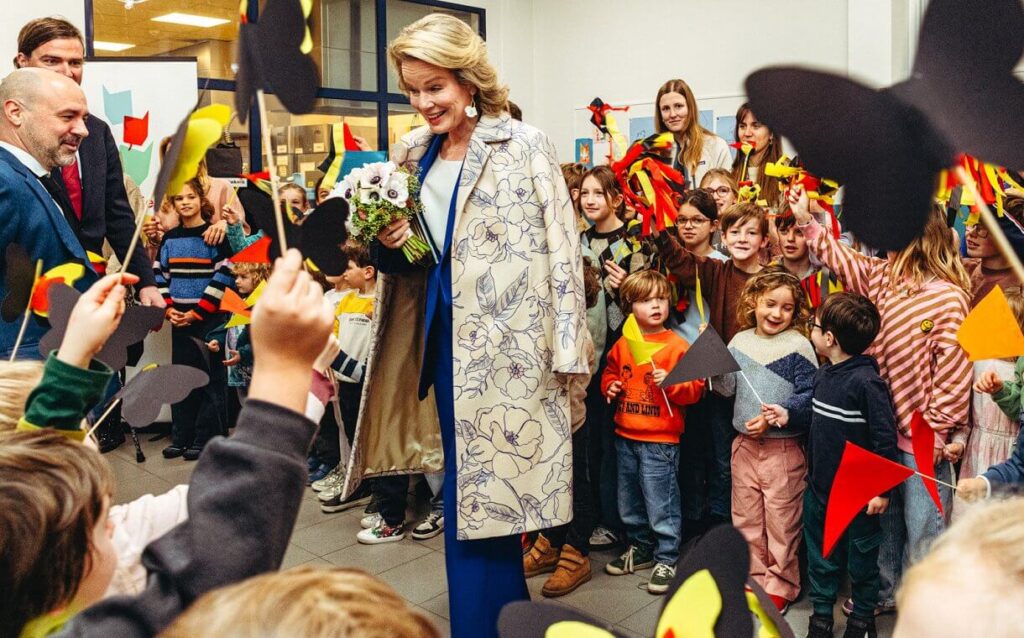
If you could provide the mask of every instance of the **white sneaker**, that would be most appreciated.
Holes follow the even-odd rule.
[[[615,533],[602,526],[597,526],[591,536],[589,541],[591,548],[603,548],[610,547],[619,543],[619,539]]]
[[[400,541],[404,539],[405,533],[404,531],[405,521],[393,527],[387,525],[382,519],[379,524],[374,527],[360,531],[357,535],[357,542],[364,544],[377,544]]]
[[[343,481],[345,473],[345,468],[343,464],[339,463],[336,467],[329,472],[324,478],[311,483],[312,490],[316,492],[321,492],[336,485],[339,487]]]
[[[427,517],[414,528],[411,534],[412,538],[416,540],[426,540],[435,537],[444,531],[444,516],[442,511],[432,511]]]
[[[374,513],[363,517],[360,522],[361,527],[364,529],[371,529],[375,527],[383,521],[382,516],[378,513]]]

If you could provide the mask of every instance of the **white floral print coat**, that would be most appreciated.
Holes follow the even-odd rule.
[[[471,138],[458,186],[452,245],[453,352],[458,505],[457,534],[462,539],[497,537],[556,526],[571,521],[571,424],[568,388],[569,375],[590,374],[584,346],[590,336],[586,324],[581,255],[574,213],[553,146],[545,134],[504,114],[499,117],[481,116]],[[415,296],[426,277],[422,275],[382,275],[379,281],[366,384],[346,491],[351,492],[360,477],[435,470],[440,437],[423,429],[423,420],[436,432],[438,426],[433,394],[418,407],[409,405],[408,394],[415,396],[423,340],[404,336],[423,332],[423,299],[418,300],[419,312],[394,312],[404,298]],[[392,151],[392,161],[412,167],[425,153],[433,137],[427,126],[408,133]],[[404,373],[380,373],[391,356],[402,360]],[[369,428],[388,428],[389,435],[369,436]],[[391,340],[408,344],[404,353],[388,346]],[[402,322],[401,331],[387,328],[391,322]]]

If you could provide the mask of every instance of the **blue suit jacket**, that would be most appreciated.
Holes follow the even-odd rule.
[[[74,286],[80,290],[86,290],[96,279],[85,252],[59,208],[34,174],[9,152],[0,147],[0,299],[7,296],[6,265],[6,249],[11,244],[21,244],[33,262],[42,259],[44,272],[61,264],[76,261],[85,264],[86,274]],[[18,354],[18,359],[39,359],[38,341],[49,328],[35,316],[30,320]],[[21,320],[12,323],[0,322],[0,356],[8,358],[16,340]]]

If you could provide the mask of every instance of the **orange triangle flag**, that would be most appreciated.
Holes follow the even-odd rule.
[[[1016,357],[1024,355],[1024,337],[1001,288],[997,286],[970,311],[957,333],[957,338],[961,346],[966,352],[970,361]]]
[[[271,263],[269,253],[271,242],[270,238],[265,235],[231,257],[230,261],[234,263]]]
[[[227,288],[221,298],[220,310],[224,312],[229,312],[247,317],[251,317],[252,310],[240,296],[233,289]]]

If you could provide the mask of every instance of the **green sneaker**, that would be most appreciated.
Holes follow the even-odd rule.
[[[638,570],[649,568],[655,565],[653,557],[653,550],[630,545],[622,555],[605,566],[605,570],[608,574],[615,575],[623,575],[633,573]]]
[[[658,563],[654,568],[652,575],[647,587],[649,593],[658,595],[666,593],[671,583],[675,576],[676,572],[675,567],[662,563]]]

